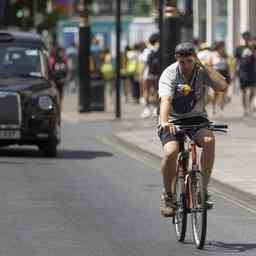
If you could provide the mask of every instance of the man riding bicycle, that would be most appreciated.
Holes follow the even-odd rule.
[[[228,86],[223,76],[210,67],[203,65],[197,57],[193,43],[182,43],[176,46],[175,53],[176,62],[165,69],[161,75],[159,82],[159,86],[160,110],[158,134],[163,145],[164,155],[161,165],[161,169],[163,180],[163,185],[164,189],[161,197],[160,212],[165,217],[172,217],[175,213],[176,203],[174,198],[175,186],[176,164],[179,151],[178,135],[176,126],[170,121],[183,118],[196,118],[200,117],[207,118],[206,106],[207,102],[207,94],[209,86],[216,91],[225,91]],[[213,167],[215,155],[215,139],[212,131],[202,128],[195,134],[191,134],[196,143],[202,148],[201,161],[201,166],[205,179],[205,187],[207,188]],[[212,203],[207,192],[206,204],[208,208],[212,208]]]

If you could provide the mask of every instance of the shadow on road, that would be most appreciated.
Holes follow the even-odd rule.
[[[89,151],[83,150],[59,149],[58,152],[58,156],[55,158],[49,158],[45,157],[45,159],[54,159],[58,160],[67,159],[92,159],[100,157],[113,157],[113,154],[108,152],[102,151]],[[4,148],[0,149],[0,157],[6,157],[25,158],[44,158],[43,153],[38,150],[38,149],[34,148],[30,147],[32,148]]]
[[[256,243],[228,243],[217,241],[212,241],[207,244],[207,250],[212,251],[221,251],[222,253],[226,253],[228,252],[233,254],[238,253],[245,252],[247,251],[256,249]]]
[[[113,154],[108,152],[100,151],[94,151],[76,150],[70,150],[60,149],[58,152],[58,159],[91,159],[101,157],[113,157]]]
[[[42,157],[42,153],[37,150],[37,149],[32,147],[26,148],[20,148],[10,147],[12,148],[6,147],[4,147],[0,149],[0,157],[15,157],[19,158],[26,157],[34,158],[38,158]]]

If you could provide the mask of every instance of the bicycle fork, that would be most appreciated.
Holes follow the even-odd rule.
[[[189,152],[191,152],[192,168],[188,175],[186,177],[186,183],[185,181],[186,187],[186,195],[187,193],[186,202],[186,208],[190,213],[193,208],[193,202],[192,193],[192,189],[193,183],[192,185],[193,179],[194,174],[199,171],[199,166],[197,158],[196,145],[194,143],[190,145]]]

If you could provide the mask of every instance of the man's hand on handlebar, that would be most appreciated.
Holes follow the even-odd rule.
[[[164,123],[161,125],[163,129],[169,129],[170,133],[174,135],[176,135],[177,131],[177,129],[175,125],[173,124],[175,123],[169,122],[165,123]]]

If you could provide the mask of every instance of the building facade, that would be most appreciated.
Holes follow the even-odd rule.
[[[201,42],[207,41],[211,46],[214,41],[223,40],[225,41],[227,46],[227,50],[229,54],[234,54],[234,49],[240,42],[241,38],[241,34],[245,31],[250,31],[254,35],[256,35],[256,0],[193,0],[194,28],[194,37],[199,38]]]

